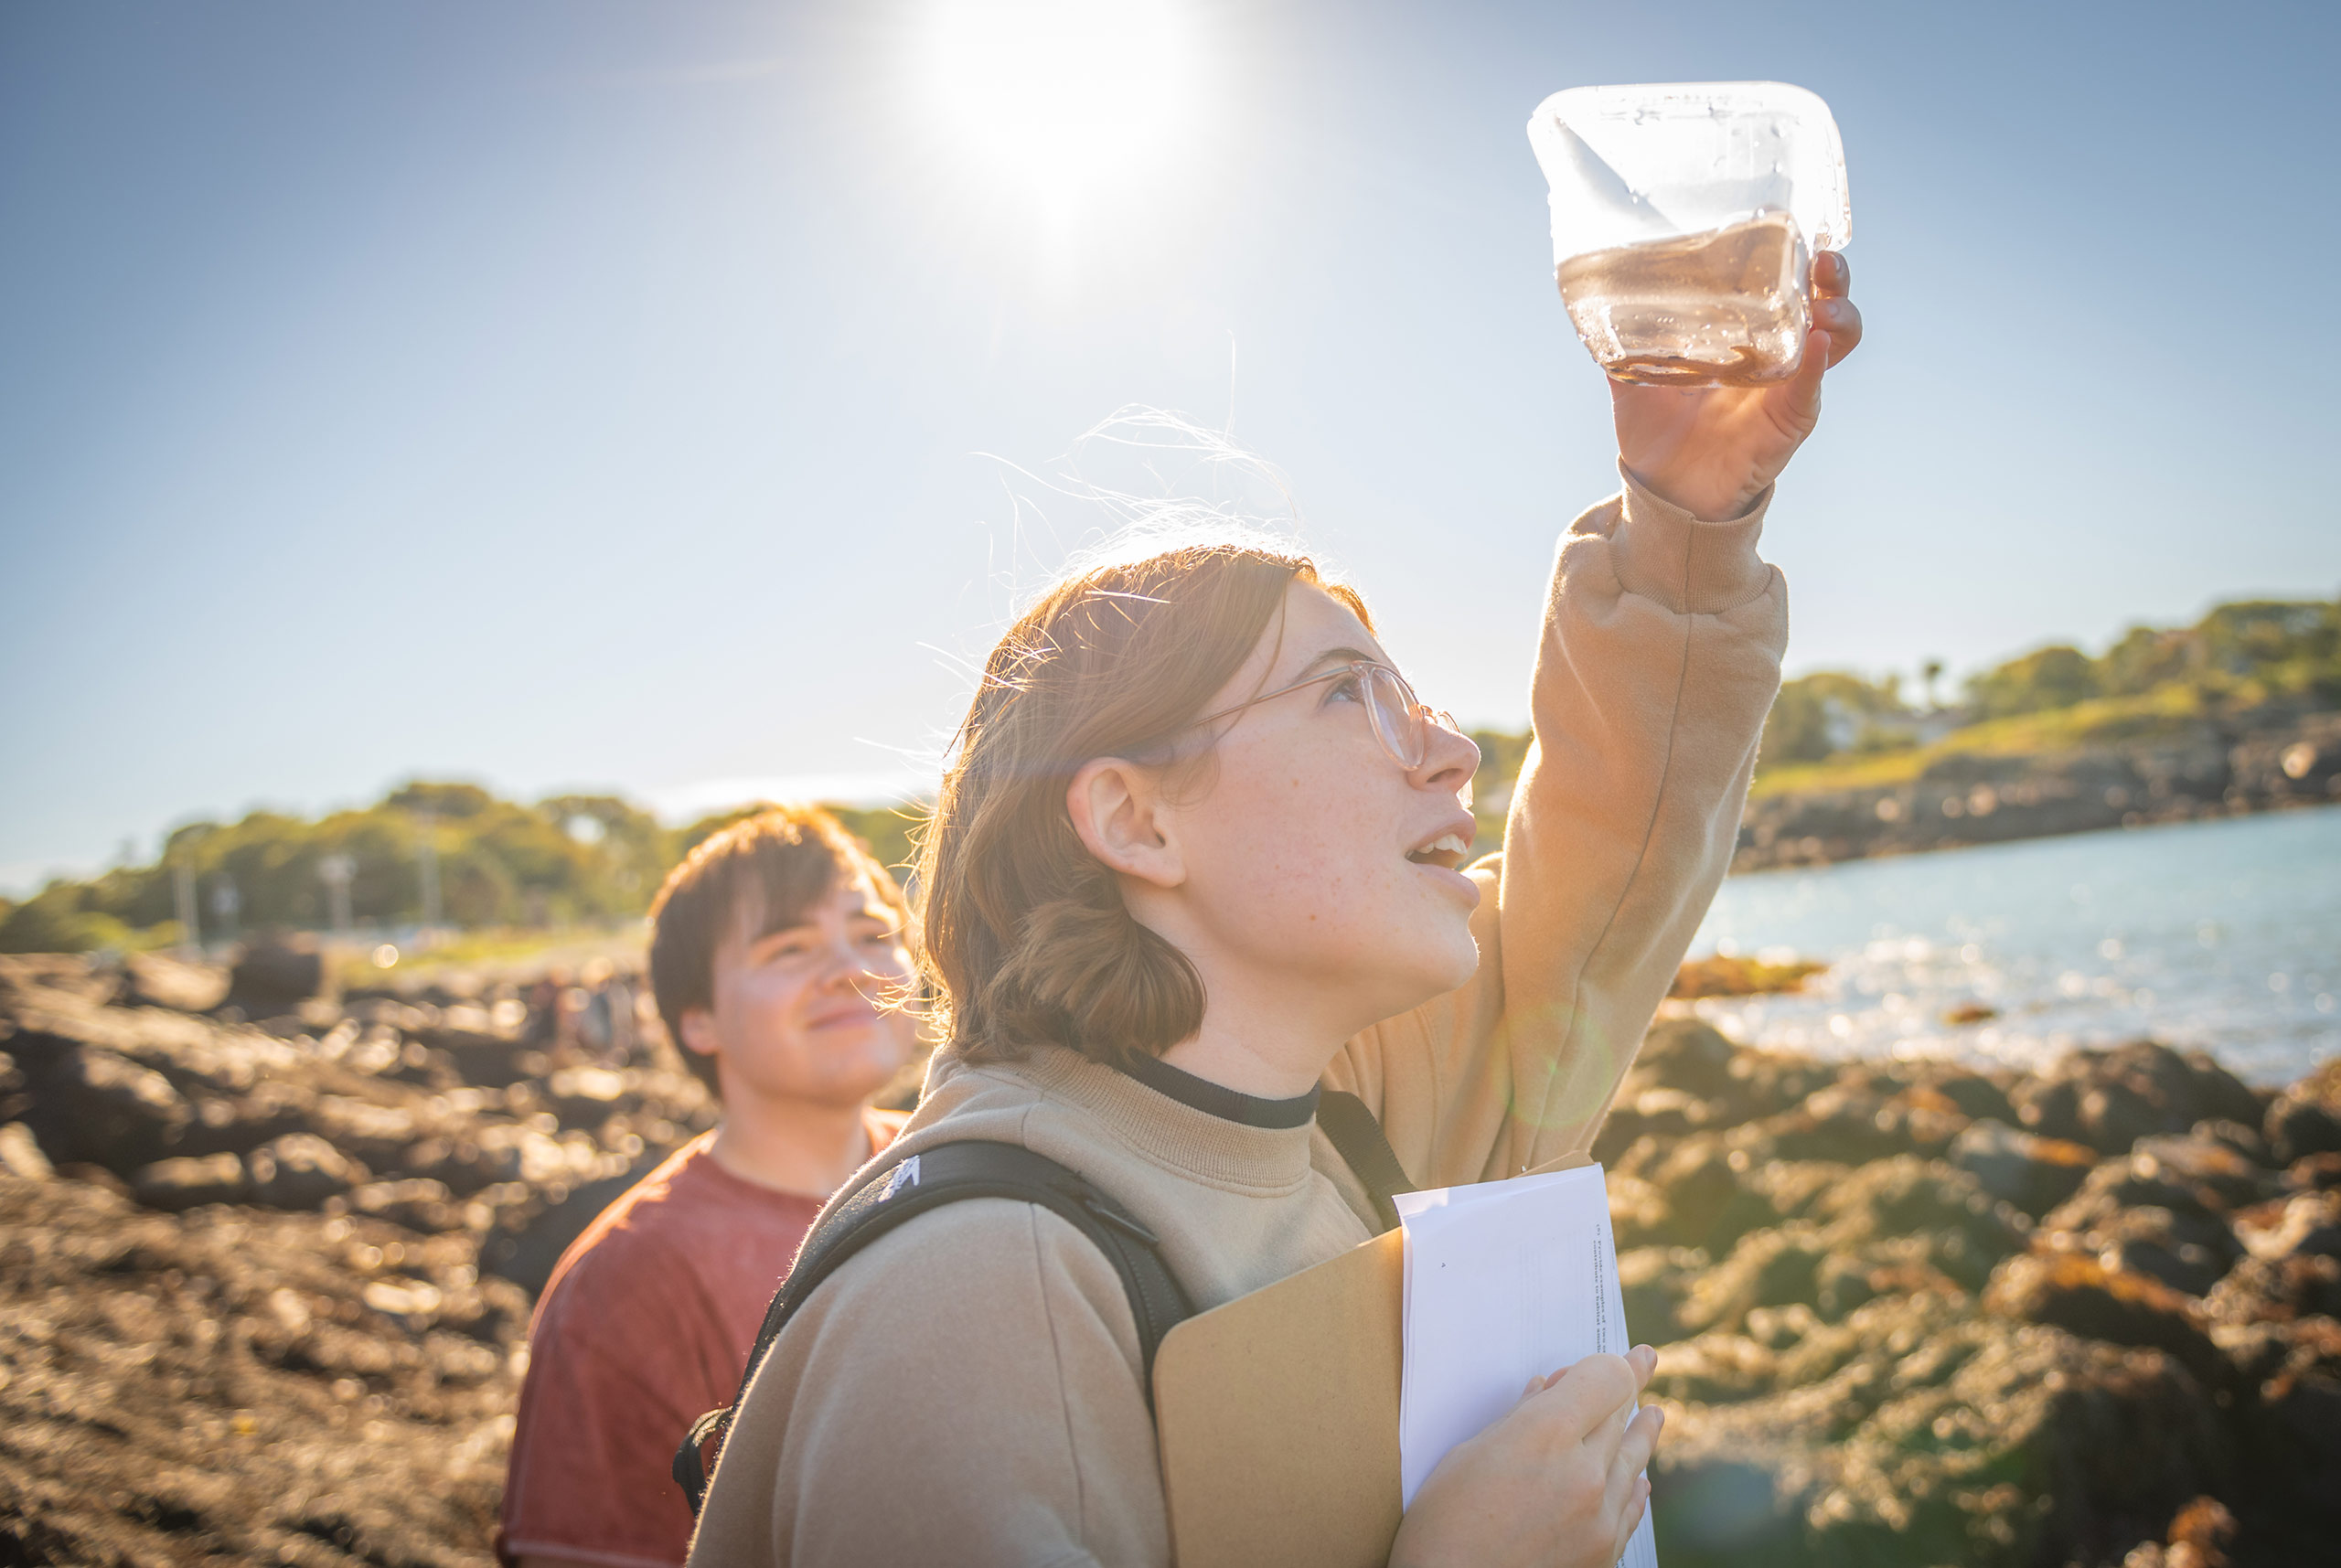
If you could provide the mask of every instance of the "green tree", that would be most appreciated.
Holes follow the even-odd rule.
[[[2056,645],[2025,655],[1971,678],[1968,684],[1969,701],[1979,718],[1993,719],[2065,708],[2101,694],[2098,670],[2089,656],[2070,645]]]
[[[0,920],[0,953],[82,953],[106,949],[125,949],[138,944],[136,935],[117,918],[88,907],[85,885],[54,880],[38,893],[20,904],[10,905]]]
[[[2097,662],[2098,688],[2104,695],[2118,697],[2141,696],[2193,673],[2199,660],[2200,642],[2191,629],[2162,629],[2141,624],[2131,627]]]
[[[1901,697],[1898,677],[1874,682],[1845,672],[1823,671],[1784,682],[1768,717],[1758,754],[1758,767],[1767,769],[1790,763],[1818,762],[1841,753],[1894,749],[1912,743],[1916,737],[1908,721],[1913,717]]]

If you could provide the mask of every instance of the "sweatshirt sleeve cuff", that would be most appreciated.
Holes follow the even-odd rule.
[[[1769,586],[1773,570],[1756,553],[1764,518],[1775,489],[1769,485],[1741,517],[1720,522],[1703,521],[1643,487],[1620,463],[1623,488],[1620,513],[1609,542],[1619,583],[1625,591],[1657,602],[1676,613],[1715,614],[1730,611],[1760,596]]]

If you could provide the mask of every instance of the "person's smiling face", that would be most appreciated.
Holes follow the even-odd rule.
[[[1361,1029],[1467,982],[1479,956],[1468,923],[1480,890],[1460,869],[1476,827],[1459,796],[1478,766],[1479,751],[1469,739],[1433,723],[1423,762],[1406,769],[1376,740],[1358,678],[1346,674],[1264,700],[1211,726],[1217,738],[1189,788],[1170,787],[1163,808],[1176,836],[1187,877],[1174,895],[1180,924],[1222,965],[1231,960],[1322,991],[1333,1010],[1354,1015]],[[1352,659],[1390,660],[1352,609],[1311,582],[1296,580],[1249,659],[1202,710],[1212,713]],[[1132,910],[1143,920],[1155,897],[1141,890]]]
[[[685,1048],[716,1057],[726,1100],[743,1093],[832,1104],[859,1104],[908,1062],[916,1046],[915,1022],[900,1006],[914,976],[901,920],[865,880],[844,878],[795,918],[760,933],[743,917],[713,954],[711,1008],[688,1010],[681,1019]]]

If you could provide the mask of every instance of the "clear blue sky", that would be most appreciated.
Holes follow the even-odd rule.
[[[1604,393],[1554,293],[1542,187],[1522,126],[1546,92],[1586,82],[1772,77],[1811,86],[1833,104],[1847,144],[1866,347],[1832,383],[1823,429],[1784,481],[1766,544],[1792,582],[1792,669],[1970,667],[2053,638],[2100,643],[2133,619],[2185,620],[2222,596],[2341,590],[2341,526],[2332,491],[2341,248],[2328,103],[2341,31],[2325,5],[1493,5],[1166,0],[1179,31],[1127,91],[1156,139],[1117,148],[1073,196],[1036,197],[1016,128],[1068,90],[1031,90],[925,0],[794,5],[520,1],[389,6],[19,0],[0,12],[0,888],[98,863],[193,815],[358,803],[412,774],[472,776],[509,793],[605,787],[680,810],[760,782],[903,776],[965,705],[954,656],[981,652],[1008,597],[1095,518],[1061,501],[1020,529],[994,455],[1039,468],[1120,404],[1228,418],[1233,339],[1235,435],[1288,474],[1310,541],[1359,580],[1424,695],[1473,721],[1521,723],[1540,590],[1558,528],[1613,483]]]

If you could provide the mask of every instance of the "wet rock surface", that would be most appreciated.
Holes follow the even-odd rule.
[[[655,1050],[598,1050],[547,1025],[514,991],[320,999],[314,954],[288,948],[226,972],[147,957],[113,969],[80,959],[0,957],[0,1563],[486,1564],[534,1294],[568,1243],[628,1179],[711,1123],[712,1107],[699,1083]]]
[[[1670,1413],[1653,1481],[1661,1553],[1670,1568],[1762,1564],[2270,1565],[2332,1560],[2341,1519],[2341,1158],[2321,1146],[2317,1117],[2341,1111],[2341,1062],[2276,1095],[2250,1089],[2203,1057],[2145,1043],[2072,1055],[2041,1074],[1983,1073],[1943,1062],[1821,1064],[1737,1047],[1703,1023],[1672,1019],[1655,1027],[1595,1148],[1608,1168],[1630,1328],[1662,1349],[1652,1394]]]

